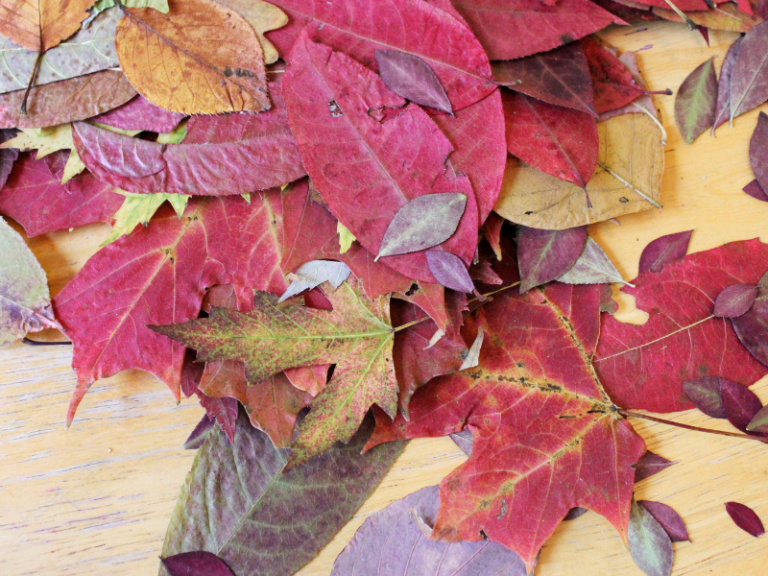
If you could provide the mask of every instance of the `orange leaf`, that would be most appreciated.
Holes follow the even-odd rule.
[[[0,0],[0,35],[9,38],[15,43],[27,49],[42,52],[54,47],[80,29],[82,21],[89,16],[88,9],[93,5],[95,0]]]

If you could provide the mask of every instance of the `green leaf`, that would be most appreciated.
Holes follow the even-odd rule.
[[[373,491],[404,447],[402,442],[387,443],[360,454],[373,428],[372,418],[366,419],[357,435],[347,444],[338,444],[312,462],[284,472],[289,450],[276,450],[268,436],[252,427],[241,411],[233,445],[218,428],[209,435],[197,456],[179,497],[166,534],[162,557],[193,551],[207,551],[218,555],[237,575],[284,576],[292,574],[314,558],[352,516]],[[160,575],[167,574],[161,566]]]
[[[7,224],[4,219],[0,217],[0,345],[23,337],[29,332],[34,332],[49,328],[60,328],[53,315],[45,272],[35,258],[20,235]]]
[[[340,254],[345,254],[350,248],[352,244],[356,239],[352,232],[347,228],[339,221],[337,224],[337,231],[339,234]]]
[[[115,222],[111,233],[101,246],[104,246],[113,242],[122,236],[129,234],[140,224],[146,226],[154,214],[166,200],[171,204],[179,217],[183,214],[190,197],[185,195],[160,193],[150,194],[135,194],[126,192],[120,189],[115,189],[114,192],[124,195],[126,199],[114,217]]]

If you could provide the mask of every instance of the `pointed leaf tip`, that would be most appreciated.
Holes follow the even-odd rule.
[[[690,541],[686,526],[679,514],[671,507],[660,502],[644,500],[639,500],[637,503],[644,507],[659,523],[669,536],[672,542]]]
[[[749,310],[755,301],[758,293],[758,287],[753,285],[735,284],[724,289],[715,299],[714,310],[713,314],[717,317],[724,318],[736,318],[742,316]]]
[[[686,142],[690,144],[701,134],[713,125],[715,118],[718,86],[713,57],[703,63],[693,70],[680,86],[675,99],[675,117],[679,128]]]
[[[660,472],[676,463],[668,460],[665,458],[657,454],[647,450],[635,465],[635,483],[636,483]]]
[[[632,557],[638,567],[649,576],[669,576],[671,572],[674,553],[670,537],[658,521],[643,507],[633,501],[631,509],[628,533],[629,546]]]
[[[374,54],[379,68],[379,74],[388,88],[400,96],[417,104],[445,112],[452,115],[453,109],[449,98],[437,76],[429,65],[420,58],[414,55],[392,50],[376,50]]]
[[[754,417],[762,409],[762,404],[760,400],[752,391],[745,387],[725,379],[720,379],[720,389],[722,404],[723,408],[730,423],[739,430],[746,431],[749,424]]]
[[[728,417],[723,406],[721,398],[721,381],[725,380],[718,377],[701,377],[683,382],[683,388],[687,396],[700,411],[713,418],[724,419]]]
[[[660,274],[665,264],[682,258],[686,255],[692,234],[693,230],[687,231],[666,235],[656,239],[651,242],[646,246],[641,255],[639,265],[639,273],[643,273],[649,271]]]
[[[725,504],[726,510],[729,515],[737,526],[752,536],[757,537],[765,533],[764,527],[762,522],[755,512],[749,507],[738,502],[730,501]]]
[[[429,269],[432,274],[439,283],[446,287],[460,292],[471,293],[474,289],[474,285],[464,263],[458,257],[451,253],[439,250],[429,250],[425,254]]]
[[[213,553],[205,551],[197,551],[178,554],[161,559],[163,565],[168,572],[170,576],[234,576],[232,572],[224,561]]]
[[[518,231],[517,238],[517,253],[521,279],[520,292],[524,293],[533,288],[556,279],[572,268],[578,260],[583,251],[588,237],[586,226],[577,227],[559,231],[555,230],[542,230],[521,226]]]

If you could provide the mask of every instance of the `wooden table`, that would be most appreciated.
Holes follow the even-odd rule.
[[[181,449],[182,442],[203,413],[192,400],[176,405],[164,384],[144,372],[130,371],[96,383],[86,397],[70,430],[64,428],[65,411],[75,382],[69,347],[35,348],[16,343],[0,349],[0,564],[4,575],[134,576],[155,573],[167,523],[181,485],[195,454]],[[732,499],[752,506],[768,525],[768,447],[759,443],[713,436],[636,421],[632,422],[653,451],[680,463],[637,485],[638,498],[665,501],[685,518],[693,543],[677,543],[673,575],[727,575],[755,576],[768,574],[768,535],[756,539],[739,530],[726,515],[723,503]],[[761,236],[768,242],[768,204],[756,201],[740,190],[753,177],[748,161],[748,142],[756,122],[757,110],[736,119],[734,128],[722,127],[715,138],[703,134],[691,147],[682,140],[673,120],[674,97],[655,97],[669,135],[662,198],[665,210],[648,212],[593,226],[590,231],[628,279],[635,276],[641,249],[653,238],[672,232],[695,228],[690,251],[702,251],[729,241]],[[623,50],[652,46],[639,54],[641,68],[652,90],[677,87],[696,65],[715,55],[718,68],[735,34],[710,32],[711,49],[697,32],[688,32],[682,25],[652,24],[606,31],[604,39]],[[299,572],[302,576],[329,575],[332,562],[367,516],[413,491],[437,483],[465,458],[449,439],[413,440],[374,494],[316,560]],[[543,549],[537,576],[600,576],[641,575],[618,536],[603,518],[590,512],[561,526]],[[32,238],[29,244],[47,272],[52,292],[57,293],[95,251],[110,229],[104,224]],[[728,426],[692,411],[671,416],[685,423],[715,427]],[[768,403],[768,377],[751,389]],[[622,314],[634,319],[631,302],[623,300]]]

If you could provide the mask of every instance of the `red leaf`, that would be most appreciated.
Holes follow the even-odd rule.
[[[501,240],[501,234],[502,228],[506,220],[497,214],[495,213],[491,213],[483,228],[483,236],[491,247],[498,261],[502,259]]]
[[[691,400],[697,409],[713,418],[724,419],[728,417],[723,406],[721,394],[721,382],[726,379],[714,376],[705,377],[697,378],[683,382],[683,388],[687,397]]]
[[[493,65],[494,77],[500,83],[517,92],[521,92],[554,105],[566,107],[595,116],[594,99],[589,67],[583,48],[579,42],[573,42],[561,48],[517,60],[498,62]]]
[[[385,4],[372,0],[354,0],[340,4],[319,3],[312,0],[277,0],[273,2],[288,14],[290,21],[285,27],[269,32],[268,36],[284,57],[292,50],[305,26],[309,37],[349,56],[371,69],[378,70],[374,51],[381,49],[396,50],[419,57],[433,70],[449,97],[455,111],[477,102],[494,90],[488,58],[478,40],[470,33],[465,24],[439,5],[435,6],[421,0],[394,0]]]
[[[96,122],[126,130],[146,130],[160,133],[172,131],[186,115],[179,113],[167,111],[151,103],[142,96],[138,95],[127,103],[115,109],[90,119],[91,122]]]
[[[603,316],[600,343],[593,363],[601,381],[615,402],[625,408],[640,408],[658,412],[668,412],[690,409],[693,405],[683,391],[682,382],[702,376],[725,374],[736,383],[749,386],[766,374],[766,368],[756,361],[738,341],[729,321],[712,317],[714,299],[724,288],[735,283],[757,284],[768,262],[768,246],[757,240],[730,243],[712,250],[691,255],[680,261],[668,263],[660,273],[644,272],[633,282],[636,288],[623,288],[625,292],[635,297],[637,307],[650,313],[649,321],[641,326],[621,323],[611,317]]]
[[[732,501],[725,504],[727,512],[737,526],[751,535],[757,537],[765,533],[763,525],[760,519],[754,511],[746,505]]]
[[[33,159],[32,153],[24,153],[20,155],[6,184],[0,192],[0,213],[12,217],[24,227],[28,236],[32,237],[58,230],[71,228],[95,222],[108,222],[121,206],[125,198],[113,192],[114,187],[97,179],[87,171],[77,175],[65,184],[61,184],[64,167],[69,156],[69,151],[57,151],[39,160]]]
[[[223,560],[211,552],[203,551],[181,553],[161,559],[164,567],[168,572],[170,576],[233,576],[232,572]]]
[[[178,399],[184,347],[146,328],[146,324],[165,324],[197,318],[206,286],[233,283],[241,301],[249,299],[253,289],[281,293],[286,287],[279,266],[278,246],[272,223],[274,215],[268,200],[274,196],[268,193],[264,200],[255,199],[249,206],[242,198],[200,199],[191,202],[181,220],[169,206],[162,207],[147,227],[139,227],[134,232],[97,252],[53,301],[57,317],[74,345],[73,366],[78,376],[78,385],[68,411],[68,423],[72,420],[78,404],[93,382],[128,368],[140,369],[154,374],[164,381]]]
[[[644,94],[644,90],[636,83],[630,70],[616,57],[605,49],[594,38],[583,38],[581,42],[588,62],[594,93],[594,108],[599,114],[625,106]]]
[[[530,570],[541,546],[572,507],[583,506],[604,515],[626,539],[636,462],[646,450],[643,442],[626,421],[616,416],[591,367],[590,358],[599,334],[599,308],[603,287],[554,284],[521,296],[510,290],[498,293],[484,308],[488,323],[478,368],[434,379],[412,398],[410,423],[399,416],[392,424],[378,411],[377,428],[368,446],[395,439],[446,435],[469,427],[475,440],[470,459],[442,481],[440,493],[441,506],[433,530],[437,539],[480,541],[482,532],[520,554]],[[533,520],[536,530],[519,530]]]
[[[474,289],[474,285],[465,265],[460,258],[449,252],[435,250],[431,250],[425,253],[428,266],[430,272],[439,283],[446,287],[460,292],[471,293]]]
[[[439,329],[445,332],[450,321],[446,305],[446,296],[445,287],[435,284],[418,283],[418,289],[412,294],[406,295],[406,299],[420,308],[429,315],[436,324]]]
[[[749,151],[749,157],[751,166],[757,181],[764,192],[768,187],[768,115],[764,112],[760,112],[756,127],[750,140]]]
[[[296,143],[289,129],[279,83],[273,82],[268,86],[273,105],[269,111],[258,113],[238,113],[223,115],[195,116],[187,124],[188,134],[183,143],[166,145],[122,135],[84,123],[73,125],[73,137],[78,153],[88,169],[100,179],[127,191],[138,193],[166,192],[193,195],[228,195],[249,193],[285,184],[305,175]]]
[[[669,234],[656,239],[649,243],[644,249],[641,255],[639,263],[639,273],[643,273],[647,271],[658,273],[662,271],[665,264],[681,259],[686,255],[693,230],[682,232]]]
[[[759,182],[755,179],[746,185],[743,189],[744,192],[756,199],[761,201],[768,202],[768,194],[766,194]]]
[[[585,187],[596,167],[599,145],[597,126],[594,117],[584,113],[538,101],[521,94],[505,92],[503,98],[505,115],[507,148],[510,153],[538,169],[557,178]]]
[[[226,434],[230,442],[234,442],[239,406],[237,400],[230,398],[212,398],[200,392],[199,395],[201,406],[205,409],[207,414],[210,419],[215,420]]]
[[[763,22],[750,30],[743,39],[730,77],[730,118],[732,119],[762,104],[768,97],[768,80],[766,80],[766,72],[768,68],[768,61],[765,56],[768,45],[768,22]]]
[[[329,208],[368,251],[378,255],[383,236],[398,210],[414,197],[438,192],[459,192],[467,195],[467,206],[456,233],[438,248],[457,253],[466,264],[470,263],[475,251],[478,225],[477,203],[467,177],[448,178],[445,173],[445,162],[452,149],[450,142],[422,109],[412,103],[401,109],[398,116],[379,122],[375,116],[393,108],[402,108],[404,100],[387,89],[379,77],[350,58],[312,41],[305,33],[295,44],[285,76],[285,95],[291,126],[299,144],[303,160],[312,180]],[[427,267],[423,251],[411,254],[383,257],[380,261],[408,277],[427,282],[436,283]],[[402,133],[409,133],[409,138],[402,138]]]
[[[554,6],[525,0],[455,0],[453,4],[467,21],[492,60],[509,60],[549,50],[598,31],[613,23],[626,24],[619,18],[586,0],[559,0]]]

